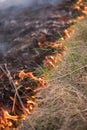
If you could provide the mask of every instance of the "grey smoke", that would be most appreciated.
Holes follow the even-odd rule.
[[[4,55],[5,56],[6,55],[10,47],[10,45],[6,42],[1,42],[0,40],[0,62]]]
[[[33,6],[41,5],[45,5],[52,4],[50,5],[54,4],[59,3],[63,0],[0,0],[0,9],[9,8],[7,7],[16,6],[32,6],[35,5]]]

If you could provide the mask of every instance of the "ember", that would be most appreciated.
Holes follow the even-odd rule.
[[[64,40],[65,40],[69,39],[73,31],[74,30],[72,25],[77,21],[74,19],[80,19],[84,18],[87,13],[87,7],[83,5],[82,0],[77,0],[73,2],[72,3],[72,0],[67,1],[67,0],[63,4],[52,6],[52,5],[44,7],[37,8],[36,10],[28,9],[30,8],[25,8],[21,10],[17,9],[12,11],[8,9],[3,12],[1,10],[0,15],[0,41],[4,43],[9,43],[9,47],[6,51],[6,49],[0,52],[0,107],[0,130],[4,130],[8,128],[15,128],[18,126],[18,122],[24,120],[28,114],[31,114],[38,105],[36,101],[36,95],[39,89],[40,89],[44,88],[47,84],[45,77],[42,73],[37,76],[37,72],[35,71],[36,67],[41,66],[48,67],[49,69],[54,68],[55,68],[55,66],[58,62],[62,61],[64,54],[67,48],[64,45]]]

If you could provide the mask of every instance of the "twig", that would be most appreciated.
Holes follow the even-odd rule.
[[[13,101],[12,112],[16,111],[15,110],[16,99],[16,95],[18,94],[15,93]]]
[[[14,88],[17,96],[22,107],[25,114],[27,113],[27,112],[24,106],[19,94],[16,87],[12,77],[9,70],[8,69],[6,64],[5,63],[6,72],[7,70],[7,75],[9,79],[10,83]]]
[[[0,66],[1,70],[3,71],[8,78],[10,83],[13,88],[14,86],[15,91],[15,95],[16,94],[21,105],[23,109],[23,111],[26,115],[27,112],[24,106],[19,94],[16,87],[12,77],[9,70],[8,71],[7,64],[4,64],[6,70],[5,71],[1,65]]]

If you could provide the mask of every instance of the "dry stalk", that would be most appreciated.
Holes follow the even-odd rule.
[[[27,113],[27,112],[25,108],[25,106],[24,106],[19,94],[14,82],[10,72],[7,67],[7,64],[4,64],[5,70],[1,65],[0,67],[1,69],[5,74],[8,78],[11,86],[15,89],[15,98],[17,94],[17,96],[19,101],[23,109],[23,111],[26,115]],[[13,107],[14,109],[14,104],[16,103],[13,103]]]
[[[49,80],[47,81],[51,82],[55,81],[55,80],[63,78],[69,75],[71,75],[76,72],[86,67],[87,67],[87,64],[83,66],[79,68],[78,68],[73,71],[69,73],[67,73],[59,77]]]

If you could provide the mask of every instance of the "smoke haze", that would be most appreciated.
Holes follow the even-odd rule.
[[[59,2],[63,0],[0,0],[0,9],[9,8],[7,7],[16,6],[23,6],[21,7],[26,6],[32,6],[35,5],[33,6],[37,5],[41,5],[52,4],[61,3]]]

